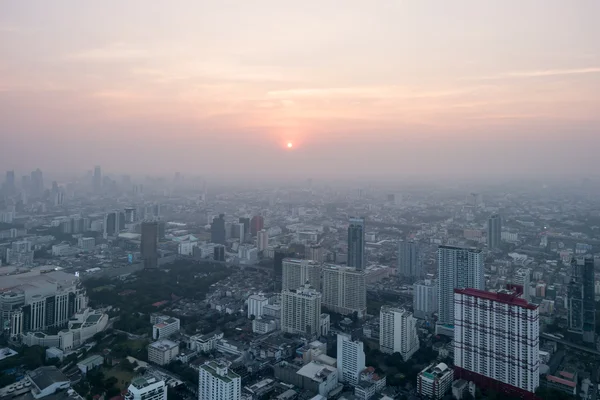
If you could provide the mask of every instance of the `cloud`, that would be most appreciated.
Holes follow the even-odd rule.
[[[586,68],[560,69],[539,70],[525,71],[511,72],[488,76],[470,78],[466,78],[466,80],[498,80],[514,78],[527,78],[546,77],[557,76],[574,75],[589,74],[600,73],[600,67],[590,67]]]

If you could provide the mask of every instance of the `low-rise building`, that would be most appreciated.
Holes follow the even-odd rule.
[[[77,366],[81,372],[84,376],[88,372],[93,369],[103,365],[104,361],[104,358],[100,355],[93,355],[77,363]]]
[[[417,379],[417,391],[420,396],[435,400],[442,399],[446,393],[450,390],[454,377],[453,370],[444,363],[440,363],[436,365],[432,364],[420,372]]]
[[[158,378],[148,374],[147,376],[134,378],[128,388],[127,394],[125,396],[125,400],[167,400],[167,387],[164,380]]]
[[[27,373],[29,380],[32,384],[31,394],[36,400],[51,395],[60,390],[64,390],[70,387],[70,379],[64,375],[64,373],[54,366],[43,366]]]
[[[179,353],[179,344],[175,342],[168,340],[160,340],[149,344],[148,349],[148,361],[154,363],[158,365],[166,365],[170,363]]]
[[[167,338],[180,331],[180,320],[177,318],[171,317],[154,324],[153,327],[153,339],[158,340]]]

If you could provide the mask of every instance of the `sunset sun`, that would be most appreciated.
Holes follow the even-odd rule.
[[[293,143],[292,142],[288,142],[287,144],[287,148],[290,149],[293,147]]]

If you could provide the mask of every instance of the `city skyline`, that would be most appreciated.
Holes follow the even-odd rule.
[[[336,1],[287,3],[265,0],[255,4],[181,2],[177,5],[137,1],[79,4],[61,1],[29,7],[16,1],[0,5],[0,56],[0,116],[3,141],[0,170],[32,170],[38,167],[56,176],[101,165],[135,174],[156,174],[165,171],[209,171],[216,176],[314,177],[375,176],[413,176],[508,177],[512,175],[544,177],[584,175],[599,166],[593,150],[600,142],[599,129],[600,50],[594,38],[600,34],[593,17],[600,13],[600,3],[590,0],[573,3],[535,0],[523,4],[511,1],[479,2],[460,0],[444,7],[434,1],[344,2],[342,9]],[[559,162],[576,157],[579,163]],[[239,164],[252,165],[249,169],[239,169]]]

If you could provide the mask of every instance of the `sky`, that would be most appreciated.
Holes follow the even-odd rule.
[[[275,178],[373,176],[490,177],[574,175],[596,173],[600,168],[600,30],[600,1],[596,0],[302,0],[184,0],[22,1],[0,0],[0,167],[24,174],[38,167],[50,173],[63,174],[88,170],[99,164],[106,172],[231,176]]]

